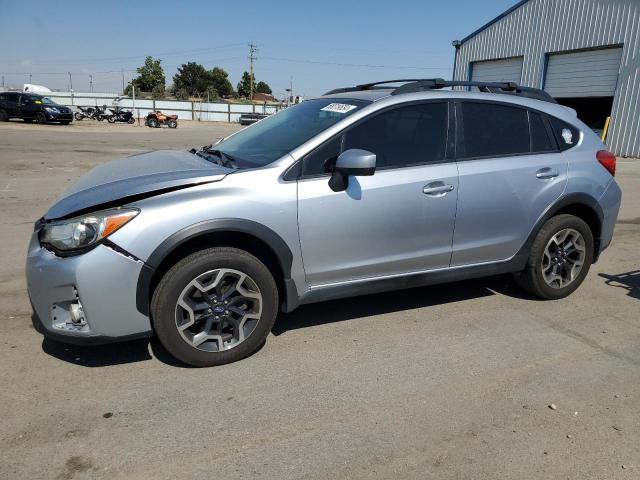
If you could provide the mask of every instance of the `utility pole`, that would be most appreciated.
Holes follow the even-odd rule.
[[[89,85],[90,92],[93,92],[93,78],[91,74],[89,75],[90,81],[90,87]]]
[[[29,84],[33,83],[32,82],[32,75],[30,72],[29,77]]]
[[[69,80],[69,88],[71,92],[73,90],[72,77],[71,72],[68,72]]]
[[[3,74],[2,77],[2,86],[4,90],[5,84],[5,78]]]
[[[250,95],[249,100],[253,100],[254,85],[253,84],[254,79],[253,68],[254,61],[258,60],[255,56],[257,52],[257,46],[251,42],[249,45],[250,73]]]

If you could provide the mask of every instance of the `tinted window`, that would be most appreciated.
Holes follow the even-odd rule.
[[[529,125],[526,110],[520,108],[487,103],[464,102],[461,107],[463,120],[463,140],[460,155],[467,158],[484,157],[526,153],[530,151]]]
[[[531,132],[531,148],[532,152],[546,152],[555,150],[555,146],[549,135],[542,115],[536,112],[529,111],[529,116]]]
[[[559,146],[560,150],[564,151],[575,146],[579,142],[580,136],[579,130],[567,123],[554,117],[550,117],[552,128]]]
[[[6,96],[6,100],[11,102],[15,102],[17,103],[19,96],[17,93],[6,93],[5,96]]]
[[[302,175],[305,176],[310,176],[322,174],[330,172],[330,166],[335,164],[337,158],[341,151],[341,147],[342,135],[341,135],[320,146],[306,156],[303,162]]]
[[[445,159],[447,137],[448,113],[447,102],[411,105],[387,111],[368,119],[345,133],[344,150],[356,148],[371,151],[377,155],[377,168],[394,167],[440,162]]]

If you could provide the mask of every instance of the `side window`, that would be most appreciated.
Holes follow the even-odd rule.
[[[482,102],[462,102],[461,108],[463,128],[462,143],[459,156],[468,158],[485,157],[526,153],[530,152],[530,138],[527,111],[521,108]]]
[[[554,117],[549,117],[555,137],[561,151],[564,151],[569,149],[578,144],[580,137],[580,131],[576,128],[568,123]]]
[[[13,103],[17,103],[19,97],[17,93],[7,93],[6,96],[6,100],[9,102]]]
[[[311,152],[304,158],[302,166],[302,176],[310,176],[319,175],[330,172],[330,166],[335,164],[337,158],[341,152],[342,135],[340,135],[321,145]]]
[[[5,101],[6,99],[6,95],[4,94],[0,94],[0,101]]]
[[[538,152],[550,152],[556,150],[554,143],[550,137],[543,117],[540,113],[529,111],[529,117],[531,132],[531,151],[535,153]]]
[[[446,102],[436,102],[404,106],[390,110],[374,116],[351,129],[345,133],[344,150],[356,148],[371,151],[377,155],[377,168],[394,168],[412,165],[442,162],[445,158],[448,127],[448,106]]]

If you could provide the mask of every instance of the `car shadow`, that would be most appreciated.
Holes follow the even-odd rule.
[[[605,279],[605,283],[610,286],[627,290],[627,295],[633,298],[640,300],[640,270],[635,270],[615,275],[602,273],[597,274],[601,277]]]
[[[65,344],[44,337],[42,344],[42,348],[45,353],[60,360],[77,365],[90,368],[112,366],[152,360],[154,357],[161,362],[174,367],[189,368],[189,366],[173,358],[155,338],[149,339],[143,339],[102,345],[84,346]]]
[[[516,298],[531,300],[538,300],[517,287],[509,274],[491,277],[429,286],[336,300],[302,306],[290,313],[280,315],[272,329],[272,333],[277,336],[291,330],[344,321],[353,319],[458,302],[493,295],[497,293]]]
[[[303,305],[292,313],[279,315],[271,332],[277,336],[293,330],[378,315],[452,303],[499,294],[527,300],[538,300],[518,288],[508,274],[492,277],[382,293],[324,302],[311,305]],[[57,359],[76,365],[89,368],[103,367],[148,361],[154,358],[167,365],[180,368],[193,368],[172,357],[162,346],[156,338],[143,339],[111,344],[91,346],[82,346],[65,344],[45,338],[42,343],[42,348],[45,353]]]

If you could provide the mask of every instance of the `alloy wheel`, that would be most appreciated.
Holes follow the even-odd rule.
[[[263,302],[261,293],[256,283],[249,275],[235,269],[218,269],[206,272],[193,279],[182,291],[176,304],[175,317],[176,326],[183,340],[196,349],[209,352],[215,352],[232,349],[244,341],[255,329],[261,316]]]
[[[578,277],[583,266],[586,256],[586,251],[585,240],[581,233],[574,229],[570,228],[566,228],[561,230],[551,237],[544,250],[541,262],[543,278],[546,284],[551,287],[556,289],[563,288],[569,285]]]

